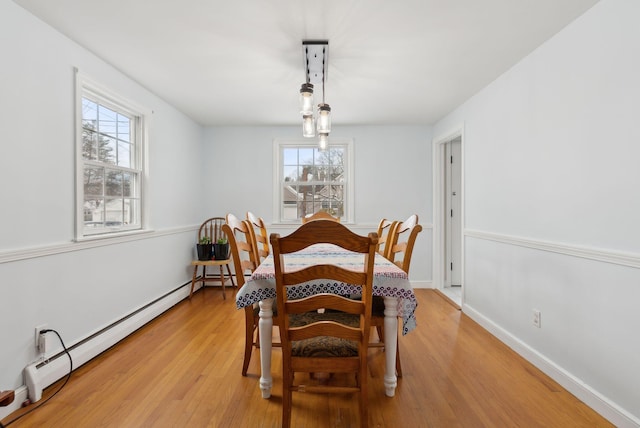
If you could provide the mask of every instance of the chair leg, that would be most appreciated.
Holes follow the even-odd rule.
[[[227,264],[226,267],[229,277],[231,281],[231,283],[234,288],[238,288],[237,287],[234,281],[233,276],[230,270],[229,264]]]
[[[256,349],[260,349],[260,332],[258,326],[259,319],[254,323],[256,323],[256,327],[255,328],[256,332],[256,336],[255,345]]]
[[[221,264],[219,267],[220,274],[220,278],[222,289],[223,295],[223,299],[226,300],[225,281],[224,273],[223,272],[223,268]]]
[[[360,389],[359,396],[359,403],[360,425],[361,428],[368,428],[368,395],[367,378],[366,380],[367,373],[365,372],[358,381]]]
[[[195,284],[197,275],[197,272],[198,266],[196,265],[195,264],[192,279],[190,292],[189,299],[191,299],[193,294]]]
[[[384,336],[383,327],[378,325],[377,327],[376,325],[376,329],[379,339],[380,342],[384,343]]]
[[[253,345],[254,325],[254,321],[253,310],[252,306],[244,307],[245,313],[245,348],[243,364],[242,373],[243,376],[246,376],[251,357]]]
[[[290,428],[291,424],[292,402],[292,392],[291,387],[293,374],[284,369],[283,374],[283,389],[282,406],[283,410],[282,419],[282,428]]]

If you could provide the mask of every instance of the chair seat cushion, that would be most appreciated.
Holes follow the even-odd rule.
[[[292,356],[299,357],[353,357],[358,356],[358,342],[327,336],[319,337],[292,342]],[[297,327],[320,321],[334,321],[348,326],[355,327],[359,327],[359,316],[342,312],[329,312],[325,313],[311,312],[303,314],[298,314],[290,316],[290,326]]]

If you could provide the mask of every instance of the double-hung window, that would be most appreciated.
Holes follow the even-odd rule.
[[[78,119],[76,162],[76,239],[143,229],[143,180],[145,175],[143,154],[146,137],[145,118],[148,114],[141,109],[78,74],[77,78],[78,108]]]
[[[282,140],[275,140],[276,177],[274,181],[277,211],[273,217],[283,222],[294,222],[308,215],[321,211],[327,212],[336,217],[340,217],[342,222],[351,222],[353,217],[353,142],[349,140],[331,140],[328,150],[319,151],[317,142]]]

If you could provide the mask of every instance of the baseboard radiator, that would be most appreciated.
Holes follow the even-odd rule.
[[[144,325],[189,296],[191,281],[181,286],[108,326],[96,333],[67,348],[73,360],[73,368],[75,369],[111,347]],[[38,362],[28,365],[24,370],[24,378],[30,401],[35,402],[41,399],[43,390],[68,374],[70,366],[69,359],[65,352],[60,352],[42,362]]]

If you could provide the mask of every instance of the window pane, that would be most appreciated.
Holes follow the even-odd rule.
[[[283,168],[283,178],[285,182],[290,181],[296,181],[298,178],[298,167],[295,165],[285,165]]]
[[[117,116],[117,138],[122,141],[129,142],[131,141],[130,131],[131,125],[130,127],[131,120],[129,117],[119,114]]]
[[[100,134],[98,144],[98,160],[105,163],[111,164],[115,164],[116,148],[116,140],[112,138],[101,135]]]
[[[309,165],[313,163],[314,155],[314,149],[312,148],[300,148],[299,151],[299,162],[300,164]]]
[[[284,148],[283,151],[283,164],[286,165],[297,165],[298,161],[298,149],[296,148]]]
[[[120,198],[116,199],[105,199],[105,227],[121,227],[123,223],[123,199]]]
[[[118,171],[113,171],[109,170],[106,174],[106,179],[105,194],[108,196],[122,196],[122,173]]]
[[[102,196],[103,194],[104,173],[104,169],[100,167],[85,167],[84,172],[84,196]]]
[[[97,104],[94,102],[83,97],[82,102],[82,127],[89,127],[94,130],[98,129],[97,128]]]
[[[82,148],[83,158],[89,160],[97,160],[97,150],[98,146],[97,142],[98,140],[96,132],[87,129],[83,129],[82,134]]]
[[[126,197],[129,196],[133,196],[132,191],[134,188],[134,178],[133,174],[129,173],[122,173],[122,195]]]
[[[130,198],[125,198],[123,201],[123,205],[124,209],[123,214],[123,221],[124,225],[136,225],[138,224],[136,219],[140,218],[139,213],[139,200]]]
[[[84,224],[85,228],[89,228],[94,229],[98,227],[103,227],[103,221],[104,217],[103,212],[104,204],[104,200],[100,198],[93,199],[91,198],[86,198],[83,205],[84,217]]]
[[[131,145],[125,142],[119,141],[118,144],[118,156],[117,165],[125,167],[130,167],[132,162],[131,161]]]
[[[117,135],[117,113],[114,111],[102,105],[98,105],[98,131],[103,134],[114,137],[118,136]]]
[[[282,210],[283,220],[295,220],[299,218],[298,213],[298,208],[296,203],[290,203],[284,202]]]

